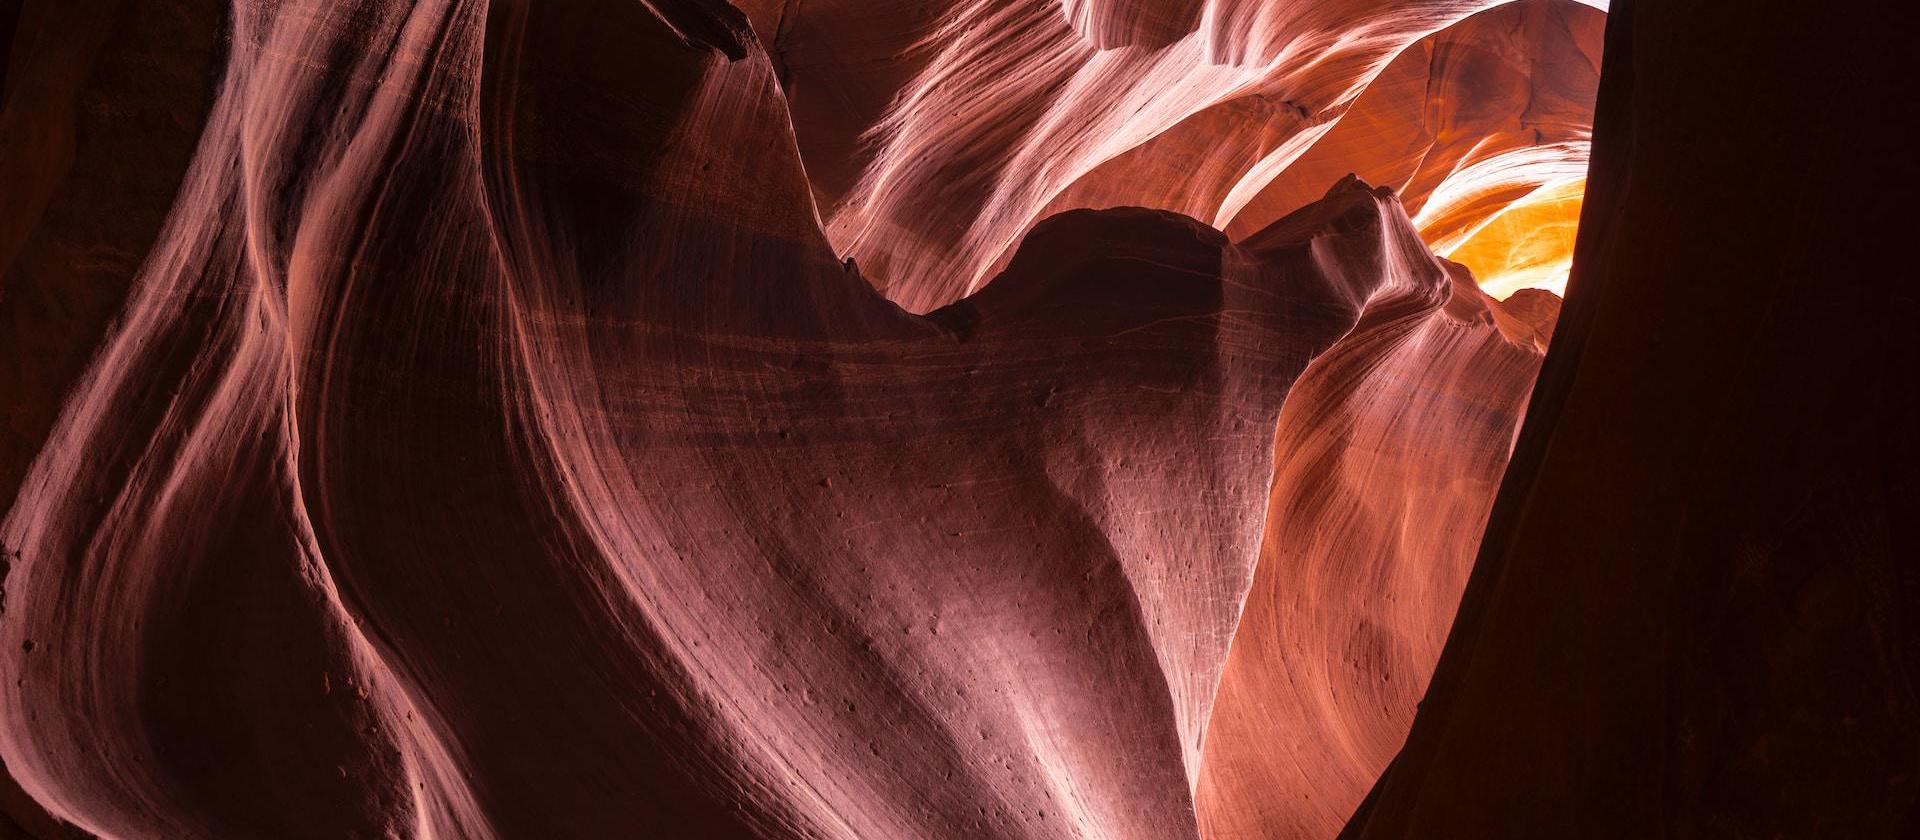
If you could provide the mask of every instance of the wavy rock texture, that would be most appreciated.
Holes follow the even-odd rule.
[[[1320,838],[1333,836],[1398,750],[1446,636],[1559,303],[1545,292],[1525,292],[1505,303],[1489,298],[1457,269],[1445,309],[1415,298],[1376,303],[1348,337],[1316,360],[1288,396],[1276,435],[1275,476],[1259,566],[1216,700],[1197,797],[1201,825],[1209,838]]]
[[[1325,136],[1220,224],[1236,239],[1317,198],[1324,185],[1349,172],[1397,190],[1425,240],[1440,254],[1472,267],[1477,282],[1502,298],[1523,287],[1541,286],[1563,291],[1586,168],[1605,13],[1575,3],[1527,0],[1479,13],[1409,47],[1381,72]]]
[[[0,615],[0,807],[34,836],[346,836],[1077,837],[1326,836],[1398,744],[1447,622],[1557,305],[1551,294],[1493,300],[1432,252],[1396,195],[1349,178],[1310,201],[1279,174],[1350,153],[1433,208],[1448,188],[1466,197],[1451,232],[1484,230],[1584,154],[1578,101],[1592,83],[1591,41],[1599,12],[1535,0],[1465,18],[1488,3],[1158,4],[734,7],[724,3],[190,2],[26,6],[0,115],[7,423]],[[1498,87],[1513,113],[1362,93],[1383,67],[1399,90]],[[1391,139],[1343,138],[1348,116],[1422,113]],[[1220,159],[1193,166],[1181,151],[1217,129]],[[1219,232],[1240,199],[1271,217]]]
[[[1920,307],[1904,242],[1920,166],[1900,132],[1848,128],[1852,116],[1871,112],[1883,127],[1916,124],[1920,101],[1891,94],[1911,72],[1912,7],[1878,0],[1835,8],[1706,0],[1698,3],[1620,2],[1609,25],[1588,195],[1566,306],[1453,630],[1405,747],[1342,836],[1351,839],[1453,837],[1726,837],[1899,838],[1920,835],[1920,588],[1913,525],[1920,520]]]
[[[1436,189],[1456,195],[1439,205],[1463,214],[1447,230],[1470,230],[1505,204],[1543,184],[1578,176],[1584,167],[1601,13],[1568,0],[1529,0],[1441,38],[1422,40],[1500,2],[1496,0],[1288,3],[1253,0],[1152,4],[1161,14],[1121,14],[1142,4],[1055,4],[972,0],[895,6],[837,2],[747,4],[778,63],[829,235],[840,252],[856,259],[889,297],[912,311],[927,311],[977,289],[1003,265],[1026,230],[1046,215],[1073,207],[1146,206],[1174,210],[1223,227],[1314,148],[1322,168],[1259,205],[1263,218],[1230,230],[1238,239],[1318,196],[1328,183],[1353,170],[1378,183],[1419,182],[1420,200]],[[1359,126],[1331,144],[1324,141],[1396,57],[1391,94],[1364,110],[1394,123],[1384,134]],[[1424,143],[1433,159],[1409,174],[1398,165]],[[1413,88],[1430,75],[1436,95]]]

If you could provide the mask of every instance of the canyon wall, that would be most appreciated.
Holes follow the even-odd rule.
[[[25,4],[13,18],[0,119],[0,400],[7,417],[0,444],[0,829],[38,837],[522,836],[1292,838],[1383,837],[1906,836],[1920,798],[1914,616],[1916,306],[1898,246],[1911,184],[1902,10],[1879,0],[1853,6],[1519,2],[616,3],[106,2]],[[1581,218],[1566,302],[1527,286],[1557,283],[1574,214]]]
[[[1394,193],[1352,179],[1237,242],[1195,219],[1155,209],[1070,210],[1033,225],[993,282],[922,317],[891,303],[824,235],[777,75],[745,17],[725,4],[290,3],[31,8],[8,77],[10,263],[6,287],[13,344],[0,695],[6,813],[34,836],[612,836],[634,831],[719,837],[1197,837],[1195,798],[1213,706],[1269,525],[1276,426],[1291,386],[1311,365],[1332,403],[1365,397],[1337,385],[1392,332],[1455,332],[1422,349],[1459,365],[1484,345],[1537,354],[1537,331],[1507,333],[1458,268],[1434,258]],[[1527,364],[1491,367],[1511,425]]]
[[[1838,9],[1798,4],[1622,2],[1611,12],[1586,203],[1565,309],[1448,644],[1405,747],[1342,837],[1911,837],[1920,824],[1920,708],[1915,699],[1920,603],[1911,526],[1920,519],[1920,358],[1913,327],[1920,312],[1901,242],[1919,170],[1897,126],[1915,124],[1915,99],[1895,92],[1910,73],[1911,10],[1896,2],[1864,2]]]

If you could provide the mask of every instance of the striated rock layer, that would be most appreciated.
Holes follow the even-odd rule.
[[[1875,0],[1837,9],[1801,4],[1620,2],[1610,22],[1590,187],[1564,313],[1450,639],[1405,748],[1341,836],[1354,839],[1452,837],[1911,837],[1920,832],[1920,602],[1913,528],[1920,519],[1920,308],[1905,242],[1920,168],[1899,126],[1916,124],[1916,99],[1894,93],[1912,73],[1910,6]],[[1878,128],[1852,126],[1865,113]]]
[[[1456,266],[1451,297],[1441,310],[1430,297],[1375,302],[1350,335],[1314,361],[1287,397],[1276,434],[1274,482],[1260,561],[1216,700],[1197,796],[1199,820],[1209,838],[1325,838],[1336,833],[1400,746],[1446,635],[1559,304],[1552,295],[1531,290],[1503,303],[1484,295]]]
[[[1436,197],[1422,231],[1450,238],[1475,229],[1507,204],[1543,186],[1578,178],[1585,165],[1602,11],[1570,0],[1346,0],[1284,3],[1255,0],[1046,3],[964,0],[920,3],[762,0],[743,4],[776,63],[828,235],[841,253],[853,257],[888,296],[913,312],[927,311],[976,290],[1002,268],[1027,230],[1050,214],[1079,207],[1149,206],[1188,214],[1243,238],[1316,197],[1347,172],[1405,189],[1416,213]]]
[[[1455,462],[1481,477],[1500,459],[1551,311],[1492,302],[1431,253],[1394,194],[1353,179],[1237,242],[1189,216],[1141,208],[1064,212],[1030,227],[992,282],[922,317],[891,303],[828,246],[772,61],[742,14],[724,3],[284,2],[32,6],[18,24],[36,38],[9,66],[5,154],[8,318],[38,327],[12,344],[0,624],[0,807],[35,836],[338,837],[1197,837],[1196,786],[1262,772],[1209,745],[1303,725],[1374,748],[1328,759],[1326,784],[1346,786],[1391,744],[1405,708],[1262,720],[1232,691],[1215,731],[1216,689],[1260,690],[1264,663],[1229,664],[1241,615],[1266,630],[1296,619],[1273,594],[1275,575],[1316,579],[1286,559],[1255,586],[1257,560],[1292,556],[1306,520],[1268,519],[1268,507],[1323,479],[1357,491],[1368,470],[1420,472],[1395,505],[1449,504],[1471,519],[1486,487],[1433,484]],[[1458,569],[1383,565],[1411,589],[1378,671],[1417,685]],[[1168,46],[1201,15],[1088,2],[1063,17],[1102,50]],[[1412,456],[1423,437],[1383,408],[1404,395],[1463,425],[1438,463]],[[1435,528],[1389,550],[1460,558],[1476,523],[1421,523],[1384,507],[1364,520]],[[1355,424],[1334,450],[1359,473],[1321,474],[1321,451],[1289,445],[1323,423]],[[94,122],[125,102],[136,122]]]
[[[1344,837],[1904,837],[1920,831],[1920,632],[1909,524],[1920,518],[1920,364],[1903,229],[1917,175],[1905,125],[1903,7],[1623,2],[1609,26],[1589,200],[1581,196],[1599,12],[1551,0],[898,2],[207,0],[44,2],[2,9],[0,256],[0,834],[42,837],[739,837],[1301,838]],[[1576,212],[1584,214],[1568,304],[1523,286],[1556,282]],[[1540,391],[1501,478],[1536,367]]]

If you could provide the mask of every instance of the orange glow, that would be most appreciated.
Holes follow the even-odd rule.
[[[1582,178],[1544,186],[1522,199],[1512,203],[1443,255],[1470,268],[1483,291],[1503,300],[1521,289],[1540,288],[1564,296],[1586,181]]]

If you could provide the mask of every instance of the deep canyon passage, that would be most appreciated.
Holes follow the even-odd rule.
[[[1913,13],[1892,0],[1833,5],[1699,0],[21,0],[0,12],[0,838],[912,838],[1900,838],[1920,833],[1919,350],[1910,256]]]

